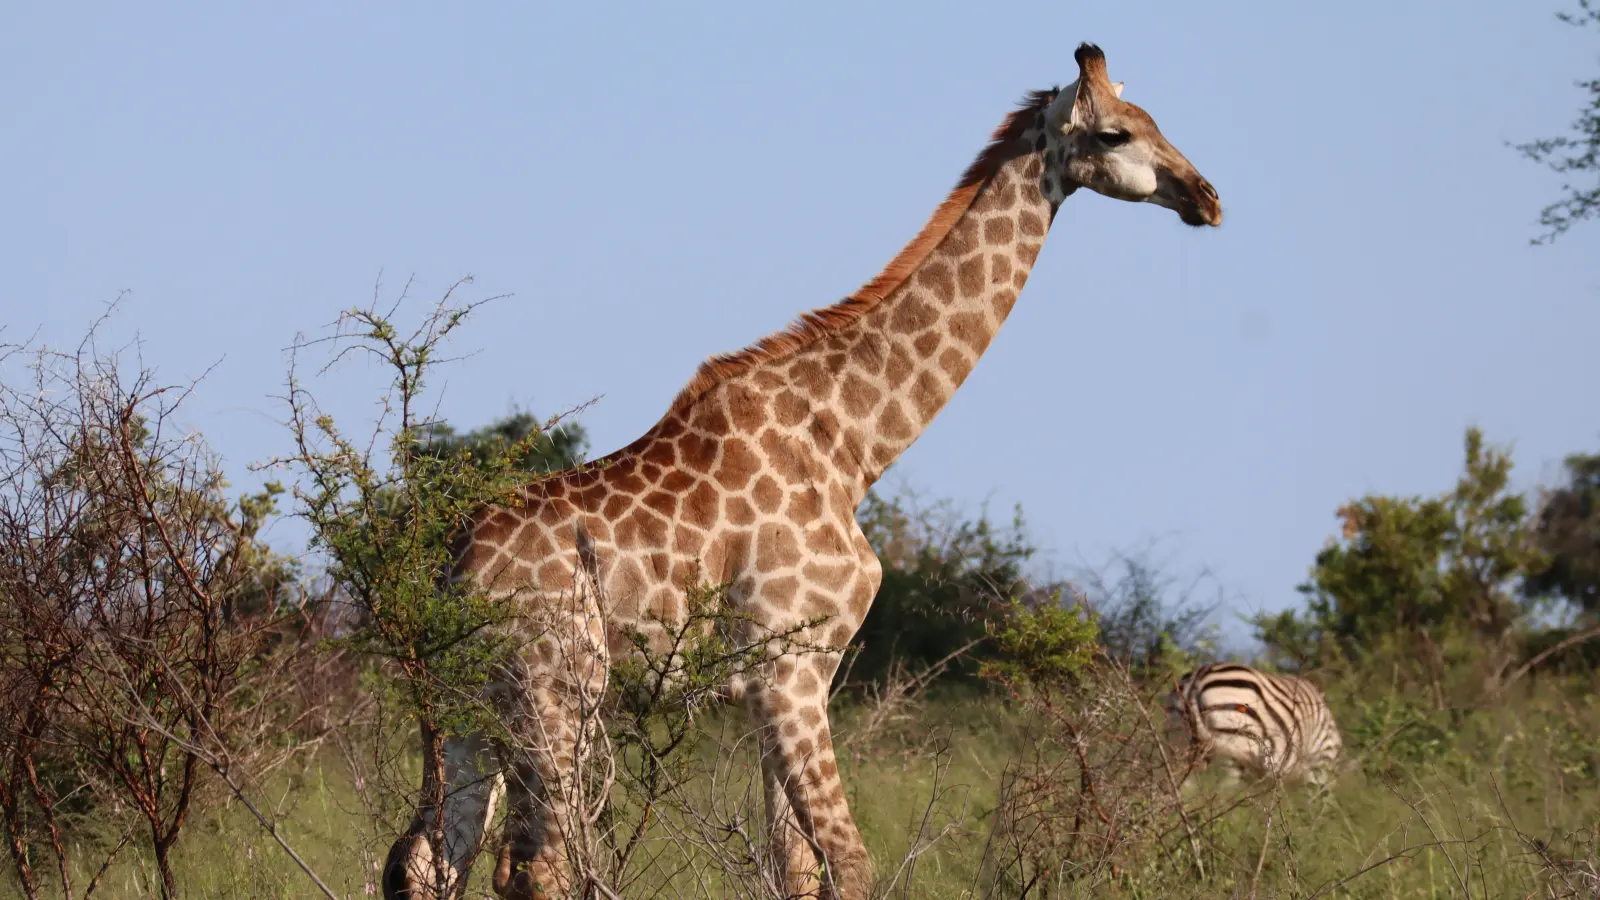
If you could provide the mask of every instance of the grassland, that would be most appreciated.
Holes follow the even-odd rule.
[[[1429,706],[1410,693],[1353,684],[1330,686],[1329,696],[1347,737],[1347,768],[1326,796],[1298,788],[1220,793],[1210,772],[1188,798],[1189,826],[1132,810],[1100,864],[1075,866],[1073,859],[1033,859],[1008,880],[980,872],[1003,773],[1039,746],[1040,723],[1008,700],[969,691],[950,691],[895,711],[846,703],[837,716],[841,763],[857,818],[890,896],[923,898],[1012,897],[1334,897],[1600,897],[1595,856],[1600,830],[1600,698],[1591,684],[1521,684],[1505,697],[1475,711]],[[370,815],[338,755],[324,751],[257,788],[254,797],[279,823],[279,833],[341,897],[371,896],[376,867],[394,834],[393,818]],[[195,820],[177,851],[183,896],[199,898],[314,897],[319,892],[240,803],[228,801]],[[697,723],[706,737],[694,751],[705,775],[698,803],[760,815],[756,764],[735,717],[713,710]],[[695,849],[671,814],[661,816],[627,896],[738,896],[733,887],[696,868]],[[99,895],[124,899],[151,896],[153,871],[143,848],[131,843],[105,874]],[[95,845],[96,823],[83,822],[73,838],[88,852]],[[477,866],[472,889],[488,892],[487,865]],[[1113,826],[1090,823],[1101,839]],[[907,865],[913,845],[924,851]]]

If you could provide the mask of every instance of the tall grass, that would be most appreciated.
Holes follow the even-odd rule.
[[[1198,839],[1195,850],[1176,821],[1157,821],[1124,836],[1113,866],[1075,873],[1071,859],[1031,860],[1022,880],[987,877],[982,869],[1003,775],[1037,748],[1039,724],[1016,706],[987,693],[945,688],[902,717],[841,700],[837,743],[853,809],[889,896],[923,898],[1032,897],[1600,897],[1600,697],[1592,681],[1523,683],[1482,710],[1438,709],[1406,691],[1331,684],[1328,695],[1348,739],[1344,771],[1330,792],[1252,785],[1226,793],[1208,772],[1188,802]],[[337,754],[316,754],[300,769],[256,788],[281,821],[280,833],[340,896],[369,897],[395,825],[368,816]],[[316,892],[268,834],[237,803],[224,803],[195,823],[175,856],[182,896],[198,898],[312,897]],[[736,710],[710,710],[700,720],[704,803],[744,804],[755,821],[760,817],[759,769]],[[738,896],[696,863],[694,842],[674,840],[684,824],[666,816],[654,824],[647,870],[630,896]],[[103,896],[140,899],[156,892],[149,848],[126,847],[103,880]],[[73,840],[90,843],[118,829],[85,822]],[[488,863],[475,868],[471,891],[488,896]],[[1202,857],[1203,880],[1191,863],[1196,852]]]

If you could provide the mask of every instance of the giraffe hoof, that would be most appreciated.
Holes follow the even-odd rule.
[[[545,888],[545,880],[537,879],[530,862],[513,863],[509,845],[502,846],[498,854],[493,879],[493,887],[497,895],[507,900],[551,900],[559,894],[548,893]]]
[[[523,869],[513,874],[504,882],[496,879],[496,893],[505,900],[552,900],[565,894],[555,894],[547,892],[543,883],[527,870]]]
[[[382,874],[382,889],[385,900],[435,900],[435,894],[427,876],[433,871],[431,846],[424,836],[417,834],[407,834],[401,836],[391,847]]]

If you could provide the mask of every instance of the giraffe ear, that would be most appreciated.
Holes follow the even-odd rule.
[[[1082,78],[1061,89],[1047,111],[1047,121],[1052,128],[1063,131],[1086,127],[1096,119],[1095,99],[1092,90]]]
[[[1121,82],[1115,82],[1110,85],[1115,96],[1120,99],[1125,84]]]
[[[1073,110],[1076,100],[1079,82],[1075,81],[1058,90],[1045,115],[1047,123],[1053,130],[1064,130],[1072,124]]]

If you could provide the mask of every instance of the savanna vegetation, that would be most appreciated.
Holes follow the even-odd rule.
[[[1324,688],[1346,738],[1341,774],[1329,791],[1260,782],[1225,791],[1210,771],[1180,790],[1192,760],[1168,729],[1160,703],[1179,674],[1218,655],[1218,599],[1142,552],[1052,584],[1026,578],[1033,547],[1021,509],[1002,522],[910,493],[871,496],[859,516],[886,569],[882,592],[833,689],[841,763],[886,896],[1594,896],[1600,818],[1600,455],[1573,454],[1560,482],[1526,494],[1514,490],[1512,455],[1468,430],[1457,484],[1440,496],[1364,496],[1329,512],[1337,531],[1310,563],[1299,605],[1251,620],[1261,666],[1308,675]],[[465,588],[442,587],[450,529],[472,507],[541,472],[582,463],[588,447],[580,424],[519,412],[465,433],[419,411],[443,344],[474,309],[444,302],[407,333],[373,310],[352,310],[330,336],[301,343],[296,355],[372,353],[393,375],[376,431],[352,436],[317,408],[312,385],[290,378],[292,454],[272,464],[288,483],[234,499],[199,436],[171,427],[185,394],[90,340],[73,353],[10,348],[32,379],[4,386],[0,410],[8,431],[0,515],[0,649],[4,649],[0,816],[10,861],[7,888],[25,896],[372,896],[389,843],[406,824],[451,729],[502,727],[476,694],[506,642],[509,607]],[[615,664],[575,842],[596,896],[769,896],[756,753],[742,712],[720,704],[716,688],[751,657],[717,637],[718,585],[706,585],[673,653]],[[310,524],[318,567],[279,556],[257,537],[283,506]],[[488,892],[486,861],[468,891]]]
[[[1257,665],[1307,676],[1323,688],[1345,737],[1340,774],[1327,790],[1259,782],[1224,791],[1212,771],[1180,788],[1194,764],[1160,707],[1179,674],[1221,655],[1218,601],[1143,551],[1049,584],[1029,580],[1035,548],[1021,509],[1000,521],[912,493],[870,495],[858,517],[886,569],[882,590],[832,689],[841,767],[885,897],[1600,897],[1600,452],[1573,452],[1556,483],[1518,491],[1510,450],[1469,429],[1456,484],[1437,496],[1359,496],[1328,512],[1331,532],[1290,609],[1249,619]],[[377,893],[384,856],[420,801],[439,802],[443,736],[463,729],[506,730],[478,692],[497,663],[516,651],[509,604],[446,581],[451,533],[469,511],[541,473],[584,463],[589,446],[576,415],[546,419],[522,410],[462,432],[427,402],[445,348],[476,312],[462,286],[404,327],[413,305],[350,309],[330,333],[296,343],[283,457],[263,462],[265,488],[240,495],[200,435],[178,425],[189,386],[160,383],[134,351],[103,348],[104,321],[70,352],[25,343],[0,348],[0,833],[7,860],[0,891],[22,897],[369,897]],[[722,585],[696,586],[672,652],[616,661],[593,730],[569,837],[586,897],[773,897],[755,750],[742,713],[721,703],[717,688],[755,657],[725,638]],[[1599,81],[1591,80],[1572,133],[1519,147],[1571,179],[1541,219],[1548,241],[1594,216]],[[337,421],[318,406],[316,372],[361,355],[388,374],[380,417],[359,425]],[[283,515],[305,524],[313,553],[291,558],[261,539],[265,525]],[[490,859],[480,860],[466,894],[488,895]],[[1572,25],[1600,25],[1589,0],[1580,0]]]

